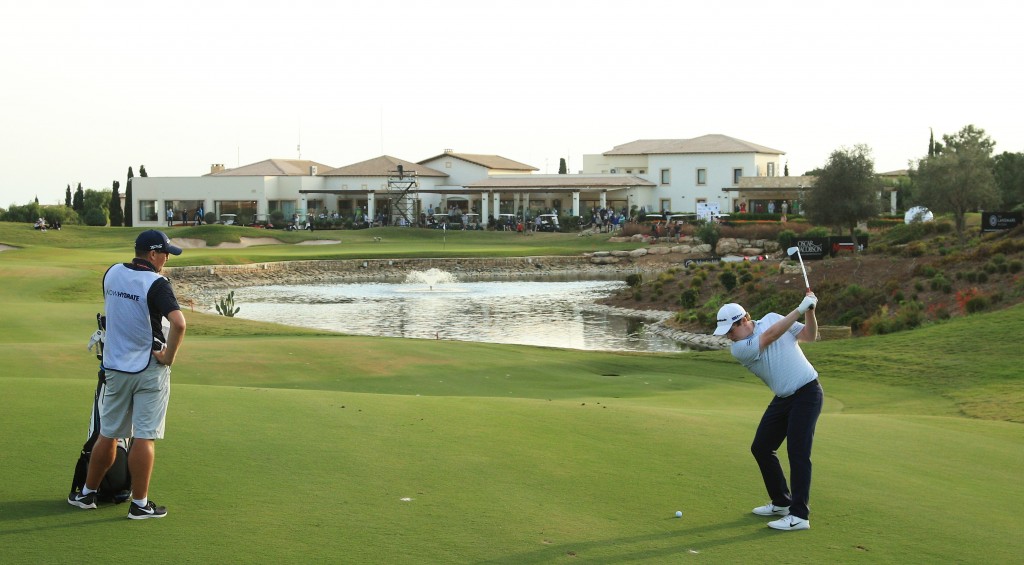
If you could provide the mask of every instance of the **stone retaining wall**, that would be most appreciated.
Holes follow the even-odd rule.
[[[590,256],[544,256],[538,257],[486,258],[390,259],[330,260],[289,261],[236,265],[164,267],[164,274],[176,284],[197,285],[206,288],[222,288],[241,285],[293,283],[310,283],[332,281],[376,282],[401,281],[410,271],[425,271],[433,268],[453,273],[463,280],[484,278],[493,280],[527,278],[548,274],[588,272],[627,273],[636,272],[637,268],[628,264],[614,265],[600,265],[592,262]]]

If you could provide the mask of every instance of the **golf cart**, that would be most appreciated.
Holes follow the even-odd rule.
[[[496,222],[496,229],[499,229],[503,231],[519,231],[517,216],[515,214],[507,213],[502,213],[498,215]]]
[[[469,213],[463,215],[465,222],[463,229],[468,230],[483,230],[483,227],[480,220],[480,215],[476,213]]]
[[[224,225],[238,225],[237,220],[237,214],[221,214],[218,223]]]
[[[672,214],[668,216],[667,220],[670,224],[679,222],[685,224],[692,223],[698,219],[698,215],[695,213],[680,213],[678,214]]]
[[[544,232],[558,232],[560,229],[557,214],[541,214],[537,217],[539,221],[535,223],[537,231]]]
[[[260,228],[261,229],[273,229],[274,225],[272,223],[268,214],[256,214],[248,225],[248,227]]]
[[[434,229],[447,229],[450,221],[447,213],[435,213],[427,219],[429,226]]]

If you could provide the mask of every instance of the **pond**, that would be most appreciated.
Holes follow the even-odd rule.
[[[241,307],[237,317],[340,332],[345,334],[531,345],[588,350],[666,352],[686,351],[692,348],[649,331],[644,318],[594,306],[594,302],[625,287],[625,283],[618,280],[461,281],[450,273],[433,269],[411,272],[403,283],[366,282],[356,283],[254,286],[235,289],[235,303]]]

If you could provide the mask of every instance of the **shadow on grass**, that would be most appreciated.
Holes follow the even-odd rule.
[[[0,522],[15,523],[21,521],[29,522],[24,528],[0,527],[0,538],[11,535],[68,528],[77,528],[101,522],[106,522],[116,518],[127,519],[128,504],[99,503],[97,509],[79,509],[68,504],[66,500],[58,499],[56,500],[30,500],[3,502],[0,506]],[[44,519],[52,522],[45,525],[40,525],[38,519]],[[51,523],[59,519],[60,523]]]
[[[731,521],[690,527],[684,526],[677,531],[661,532],[637,536],[552,545],[533,551],[478,562],[478,565],[549,563],[565,555],[584,558],[587,563],[618,563],[656,558],[688,553],[699,554],[713,548],[757,539],[779,534],[767,528],[763,522],[759,522],[751,515]],[[589,550],[595,550],[602,554],[614,553],[614,555],[595,556],[587,554]],[[742,533],[733,534],[727,533],[742,527]]]

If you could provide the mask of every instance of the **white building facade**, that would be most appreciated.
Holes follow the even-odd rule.
[[[384,156],[338,168],[307,160],[271,159],[232,169],[213,164],[210,174],[196,177],[137,177],[133,179],[133,223],[137,226],[177,225],[195,222],[200,211],[203,221],[217,221],[225,214],[236,214],[241,223],[278,213],[287,219],[305,218],[307,214],[380,217],[387,223],[419,217],[430,208],[443,212],[451,208],[480,214],[482,220],[500,213],[530,214],[555,210],[565,215],[578,216],[598,207],[641,209],[651,212],[693,213],[711,207],[727,213],[740,207],[740,179],[746,177],[773,177],[779,175],[781,151],[718,134],[689,139],[641,140],[627,143],[600,154],[583,156],[583,171],[578,175],[548,175],[530,180],[537,168],[496,155],[465,154],[447,150],[436,156],[416,162]]]
[[[695,213],[703,206],[717,206],[724,214],[738,209],[741,203],[737,191],[742,177],[774,177],[780,174],[780,159],[785,152],[722,135],[714,134],[691,139],[640,140],[624,144],[600,154],[583,156],[583,174],[633,174],[653,183],[653,188],[641,190],[631,201],[631,206],[643,207],[648,212]]]

